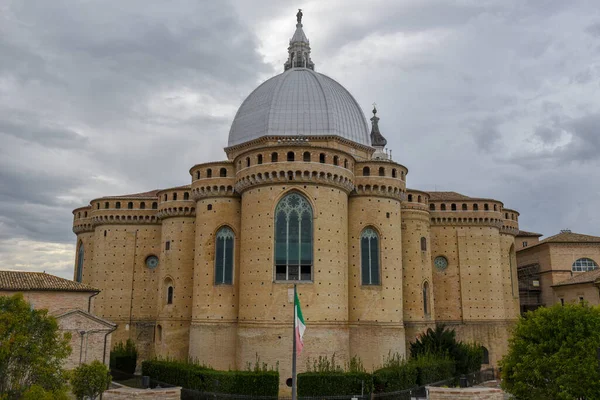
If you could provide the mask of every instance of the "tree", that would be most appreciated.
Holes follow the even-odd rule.
[[[100,394],[106,390],[111,381],[111,377],[108,368],[104,364],[97,360],[95,360],[90,364],[83,364],[71,372],[71,381],[72,391],[78,400],[86,398],[92,399],[96,399]]]
[[[600,345],[600,307],[591,307],[586,304],[573,304],[564,306],[558,305],[548,308],[540,308],[533,312],[529,312],[518,321],[509,343],[509,351],[501,361],[502,373],[502,388],[522,400],[537,399],[600,399],[600,374],[597,356],[597,349]]]
[[[9,297],[0,296],[0,392],[8,399],[20,398],[27,389],[34,385],[38,385],[44,390],[50,392],[60,392],[66,383],[65,371],[62,367],[63,361],[72,352],[69,345],[70,333],[61,334],[58,329],[58,325],[55,319],[47,314],[47,310],[35,310],[23,298],[22,293]]]
[[[415,359],[421,356],[431,355],[439,357],[448,357],[454,361],[457,374],[465,374],[480,370],[483,359],[483,352],[480,346],[473,344],[467,344],[456,340],[456,331],[446,328],[445,324],[437,324],[435,329],[428,328],[426,332],[420,335],[415,341],[410,344],[410,350],[411,358]]]

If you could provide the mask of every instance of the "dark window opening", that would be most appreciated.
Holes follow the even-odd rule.
[[[385,176],[385,169],[382,167],[380,167],[378,172],[379,176]]]
[[[339,164],[339,158],[338,156],[334,156],[333,160],[333,164],[336,166],[340,165]]]
[[[128,202],[128,209],[133,209],[133,202]]]
[[[325,163],[326,161],[326,155],[324,153],[320,153],[319,158],[319,162],[321,163]]]
[[[393,178],[397,178],[397,171],[396,169],[392,169],[392,176]]]
[[[435,211],[435,204],[431,203],[433,204],[430,204],[430,207],[429,207],[431,211]]]
[[[184,192],[184,200],[189,200],[189,192]]]
[[[287,155],[287,161],[295,161],[295,153],[293,152],[288,152]]]
[[[145,202],[141,202],[140,205],[140,209],[145,209],[146,207]]]
[[[363,176],[370,176],[370,168],[368,167],[364,167],[363,170]]]
[[[484,205],[484,211],[489,211],[489,206],[486,202]]]
[[[271,162],[277,162],[278,160],[278,153],[275,152],[271,154]]]
[[[440,208],[442,212],[443,211],[446,211],[446,204],[441,204]]]
[[[212,169],[207,169],[207,170],[206,174],[207,178],[212,178]]]
[[[473,209],[474,211],[478,211],[478,204],[473,204]]]
[[[213,208],[212,204],[208,204],[207,206],[207,210],[209,210],[209,211],[213,209]]]
[[[251,165],[250,157],[246,157],[246,167],[250,167]]]
[[[167,292],[167,304],[172,304],[173,302],[174,290],[173,286],[169,286]]]
[[[172,198],[175,202],[177,199],[177,193],[173,193]]]
[[[346,158],[344,161],[344,168],[348,168],[348,161]]]
[[[451,209],[452,211],[456,211],[457,209],[457,208],[456,204],[452,203],[454,204],[451,204]]]
[[[165,250],[168,250],[166,251],[170,250],[170,241],[166,241],[165,244]]]
[[[157,202],[153,202],[152,205],[152,209],[157,209]]]
[[[200,171],[197,171],[196,174],[196,179],[200,179]]]
[[[262,154],[259,154],[257,157],[257,164],[259,164],[259,165],[263,163],[263,158]]]
[[[311,160],[311,156],[310,152],[304,152],[303,157],[303,161],[306,162],[310,162]]]
[[[421,247],[421,251],[426,251],[427,249],[427,241],[425,237],[421,237],[420,241]]]
[[[227,177],[227,169],[225,168],[221,168],[220,171],[220,177]]]
[[[120,209],[121,208],[121,204],[120,202],[116,202],[115,207],[116,209]]]
[[[488,364],[490,363],[489,358],[489,352],[487,348],[482,346],[481,348],[482,350],[483,355],[482,359],[482,363],[484,364]]]

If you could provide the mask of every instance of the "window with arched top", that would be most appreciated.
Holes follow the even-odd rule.
[[[489,358],[489,352],[487,348],[483,346],[481,346],[482,354],[482,364],[488,364],[490,363]]]
[[[422,198],[419,194],[417,197],[417,202],[421,203],[422,202]]]
[[[463,203],[462,205],[462,209],[463,211],[467,211],[468,209],[468,208],[467,204]]]
[[[173,193],[172,198],[175,202],[176,201],[178,196],[177,197],[177,193]]]
[[[440,209],[442,211],[446,211],[446,204],[441,204]]]
[[[326,161],[326,155],[324,153],[320,153],[319,158],[319,162],[321,163],[325,163]]]
[[[184,196],[183,199],[185,200],[189,200],[189,192],[184,192]]]
[[[278,160],[278,153],[274,152],[271,155],[271,162],[277,162]]]
[[[196,179],[200,179],[200,171],[197,171],[196,174]]]
[[[366,166],[363,169],[363,176],[370,176],[370,168]]]
[[[421,247],[421,251],[427,251],[427,241],[425,237],[421,237],[420,241]]]
[[[408,201],[411,202],[413,201],[413,196],[412,194],[408,194]]]
[[[145,202],[141,202],[140,205],[140,209],[145,209],[146,207]]]
[[[226,226],[224,226],[217,231],[215,243],[215,285],[229,284],[233,284],[234,244],[234,233],[232,229]]]
[[[292,151],[291,151],[287,153],[287,161],[295,161],[295,153]]]
[[[423,295],[423,307],[424,315],[427,316],[430,314],[429,299],[429,284],[426,280],[423,284],[423,289],[422,287]]]
[[[436,210],[435,204],[432,203],[431,202],[429,207],[431,211],[435,211],[435,208]]]
[[[250,157],[246,157],[246,167],[250,167],[251,166],[251,162]]]
[[[396,169],[392,169],[392,178],[397,178],[397,171]]]
[[[100,209],[100,203],[97,203],[97,209]]]
[[[336,166],[340,165],[339,164],[339,158],[338,156],[334,156],[333,159],[333,164]]]
[[[87,212],[88,211],[84,212],[84,218],[87,218],[88,214]]]
[[[593,260],[589,258],[578,258],[572,265],[572,271],[575,272],[585,272],[594,270],[598,268],[598,264]]]
[[[152,209],[157,209],[157,202],[153,202],[152,205]]]
[[[156,341],[160,343],[162,340],[162,327],[159,323],[156,328]]]
[[[361,233],[360,240],[361,262],[361,275],[362,285],[380,285],[379,244],[379,237],[376,231],[370,227],[364,229]]]
[[[478,211],[478,204],[473,204],[473,211]]]
[[[128,202],[128,207],[127,205],[128,209],[133,209],[133,202]]]
[[[212,169],[207,169],[206,173],[206,177],[208,178],[212,178]]]
[[[344,168],[348,168],[348,160],[346,159],[344,159]]]
[[[167,201],[168,199],[168,194],[164,194],[164,201]]]
[[[313,212],[311,204],[304,196],[296,192],[291,192],[280,200],[275,211],[275,279],[279,281],[289,280],[293,281],[297,280],[308,281],[312,279],[313,252]]]
[[[486,202],[484,205],[484,211],[489,211],[489,206]]]
[[[174,290],[172,284],[167,287],[167,304],[173,304]]]
[[[505,219],[509,219],[508,213],[505,213]]]
[[[497,206],[498,205],[494,204],[494,211],[497,211]]]
[[[224,168],[220,168],[220,177],[227,177],[227,169],[223,167]]]
[[[257,157],[257,164],[261,165],[263,162],[263,158],[262,154],[259,154]]]
[[[405,175],[404,171],[401,171],[401,180],[404,180],[405,176]]]
[[[115,208],[118,209],[122,208],[121,207],[121,203],[120,202],[116,202],[115,204]]]
[[[311,156],[310,151],[309,153],[308,151],[303,153],[303,161],[306,162],[310,162],[311,160]]]
[[[378,175],[381,176],[385,176],[385,171],[384,167],[379,167],[378,171]]]
[[[84,263],[84,246],[81,242],[78,251],[77,259],[76,280],[78,282],[82,282],[83,269]]]
[[[456,211],[457,209],[457,208],[456,204],[452,203],[451,205],[451,209],[452,211]]]

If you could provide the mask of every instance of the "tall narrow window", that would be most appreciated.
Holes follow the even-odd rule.
[[[468,208],[467,204],[463,203],[462,205],[462,209],[463,211],[467,211],[468,209]]]
[[[170,250],[170,241],[166,241],[165,244],[165,250]]]
[[[363,176],[370,176],[370,168],[368,167],[364,167],[363,170]]]
[[[133,202],[128,202],[128,209],[133,209]]]
[[[121,208],[121,204],[120,202],[116,202],[115,207],[116,209],[120,209]]]
[[[446,211],[446,204],[441,204],[440,208],[442,212],[443,211]]]
[[[174,290],[173,286],[168,286],[167,293],[167,304],[172,304],[173,302]]]
[[[489,206],[486,202],[484,205],[484,211],[489,211]]]
[[[309,281],[312,277],[313,253],[313,210],[307,199],[299,193],[292,192],[280,200],[275,211],[275,280],[296,280]]]
[[[175,202],[177,199],[177,193],[173,193],[172,198]]]
[[[184,200],[189,200],[189,192],[184,192]]]
[[[485,364],[489,364],[489,352],[487,348],[483,346],[481,347],[483,355],[482,359],[482,363]]]
[[[333,159],[333,164],[336,166],[340,165],[339,164],[339,158],[338,156],[334,156]]]
[[[361,244],[361,269],[362,285],[380,285],[379,262],[379,238],[377,232],[371,228],[367,228],[362,231],[360,240]]]
[[[306,162],[310,162],[311,160],[311,156],[310,152],[304,152],[303,157],[303,161]]]
[[[152,209],[157,209],[157,202],[153,202],[152,205]]]
[[[157,325],[156,335],[156,339],[159,344],[162,340],[162,327],[159,323],[159,325]]]
[[[473,204],[473,211],[478,211],[478,204]]]
[[[325,163],[326,161],[326,155],[324,153],[320,153],[319,158],[319,162],[321,163]]]
[[[430,207],[429,207],[431,211],[435,211],[436,207],[435,209],[435,204],[431,203],[430,202]]]
[[[263,158],[262,154],[259,154],[257,157],[257,164],[259,164],[259,165],[263,163]]]
[[[425,237],[421,237],[420,241],[421,247],[421,251],[426,251],[427,249],[427,241]]]
[[[220,177],[226,177],[227,175],[227,169],[225,168],[221,168],[220,171]]]
[[[208,178],[212,178],[212,169],[207,169],[206,176]]]
[[[451,209],[452,211],[456,211],[457,209],[456,204],[452,203],[454,204],[451,204]]]
[[[346,159],[344,159],[344,168],[348,168],[348,160]]]
[[[251,165],[250,157],[246,157],[246,167],[250,167]]]
[[[392,178],[397,178],[397,171],[396,169],[392,169]]]
[[[278,160],[278,153],[274,152],[271,155],[271,162],[277,162]]]
[[[77,266],[76,281],[78,282],[82,282],[83,267],[84,259],[84,246],[82,242],[79,247],[78,254],[77,262]]]
[[[230,227],[223,227],[216,233],[215,256],[215,284],[232,284],[233,270],[234,233]]]
[[[146,207],[145,202],[141,202],[140,205],[140,209],[145,209]]]
[[[429,286],[428,282],[424,282],[423,287],[423,306],[424,314],[425,316],[429,315]]]
[[[378,171],[379,176],[385,176],[385,171],[384,167],[380,167]]]
[[[287,161],[295,161],[295,153],[293,152],[288,152],[287,155]]]

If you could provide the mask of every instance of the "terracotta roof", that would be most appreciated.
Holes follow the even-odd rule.
[[[10,271],[0,270],[0,290],[19,291],[28,291],[32,290],[49,291],[63,291],[86,292],[98,292],[99,290],[88,285],[65,279],[45,273],[38,272]]]
[[[600,243],[600,237],[594,236],[575,233],[568,231],[564,231],[556,235],[551,236],[541,241],[539,244],[546,243],[576,243],[581,242],[596,243]]]
[[[560,286],[588,283],[596,281],[596,279],[600,278],[600,268],[579,274],[567,280],[558,283],[554,285],[552,285],[553,287]]]
[[[516,236],[531,237],[540,237],[544,235],[539,233],[538,233],[519,230],[518,235]]]
[[[108,196],[102,197],[102,199],[107,198],[107,199],[122,198],[148,198],[157,197],[157,193],[162,190],[160,189],[156,189],[151,191],[139,193],[123,195],[113,196]]]
[[[430,200],[465,200],[472,199],[471,197],[455,192],[436,191],[430,192],[426,192],[430,195]]]

